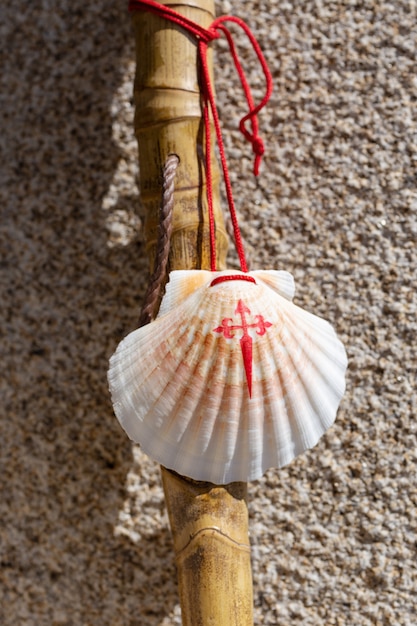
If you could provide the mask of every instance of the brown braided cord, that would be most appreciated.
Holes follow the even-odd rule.
[[[163,169],[163,187],[162,200],[160,210],[160,220],[158,232],[158,238],[154,269],[145,295],[144,302],[141,312],[139,322],[139,326],[141,327],[149,323],[156,315],[162,288],[165,280],[170,247],[170,242],[172,231],[172,216],[174,204],[174,181],[177,167],[179,163],[179,157],[174,154],[168,156]]]

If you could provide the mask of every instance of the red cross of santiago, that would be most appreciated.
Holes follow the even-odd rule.
[[[243,331],[240,341],[241,349],[250,398],[252,391],[252,367],[253,363],[252,350],[252,346],[253,340],[249,333],[250,328],[256,329],[256,334],[261,336],[265,334],[268,328],[272,326],[271,322],[266,321],[262,315],[255,315],[253,324],[248,322],[245,314],[251,314],[250,310],[240,298],[234,312],[240,315],[241,319],[241,324],[233,324],[233,318],[224,318],[220,326],[214,329],[213,332],[222,333],[225,338],[230,339],[235,337],[235,331]]]

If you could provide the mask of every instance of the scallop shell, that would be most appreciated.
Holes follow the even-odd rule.
[[[281,271],[257,271],[246,274],[235,271],[212,272],[199,270],[172,271],[158,318],[150,324],[132,332],[120,344],[111,359],[108,377],[116,416],[131,439],[139,444],[149,456],[166,467],[191,478],[218,484],[259,479],[268,468],[284,466],[305,450],[313,447],[334,421],[345,388],[346,352],[331,326],[324,320],[303,310],[292,303],[294,284],[291,274]]]

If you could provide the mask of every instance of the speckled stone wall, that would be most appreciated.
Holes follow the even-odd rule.
[[[274,95],[260,122],[268,150],[258,181],[251,174],[251,153],[235,128],[244,108],[238,81],[223,42],[217,42],[216,86],[238,209],[254,267],[286,269],[296,277],[296,303],[333,323],[349,352],[348,388],[335,425],[315,448],[281,470],[272,470],[249,487],[256,625],[412,626],[416,623],[417,503],[416,466],[416,315],[417,155],[416,0],[236,2],[218,2],[218,13],[234,13],[247,21],[262,45],[274,77]],[[0,198],[1,432],[0,623],[5,626],[166,626],[180,624],[172,546],[157,465],[130,444],[113,415],[106,380],[107,360],[121,338],[135,327],[147,279],[147,266],[138,216],[137,155],[132,130],[133,37],[125,3],[36,0],[30,3],[4,1],[0,10],[1,151]],[[256,97],[261,96],[261,74],[240,33],[235,37]]]

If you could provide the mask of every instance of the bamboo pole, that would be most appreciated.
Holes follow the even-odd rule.
[[[161,172],[167,156],[173,152],[181,159],[175,185],[175,210],[171,243],[170,262],[171,269],[210,268],[210,255],[208,231],[207,206],[203,161],[203,129],[197,69],[197,51],[195,42],[179,27],[158,16],[143,12],[134,14],[133,20],[135,32],[137,64],[135,82],[135,131],[139,146],[140,188],[147,250],[152,264],[157,236],[159,208],[161,191]],[[214,156],[212,162],[218,267],[224,268],[227,249],[227,238],[219,198],[219,169]],[[214,16],[214,4],[212,0],[180,0],[171,7],[205,27],[210,24]]]
[[[133,19],[136,43],[137,65],[135,84],[135,129],[139,150],[141,200],[147,250],[151,268],[154,262],[161,191],[161,171],[168,155],[174,153],[180,160],[175,186],[175,202],[169,269],[210,269],[208,218],[203,161],[203,128],[197,67],[197,50],[195,42],[177,26],[149,13],[135,13]],[[252,582],[249,539],[246,483],[233,483],[223,486],[190,480],[161,467],[163,484],[172,531],[177,565],[183,626],[253,626]],[[217,266],[221,270],[226,264],[227,239],[219,198],[219,168],[212,157],[214,213],[216,224]],[[207,28],[214,19],[214,0],[179,0],[171,8]]]
[[[193,481],[175,474],[163,468],[162,476],[172,531],[177,565],[183,626],[253,626],[252,605],[252,582],[248,533],[247,494],[247,483],[238,482],[223,486]]]

